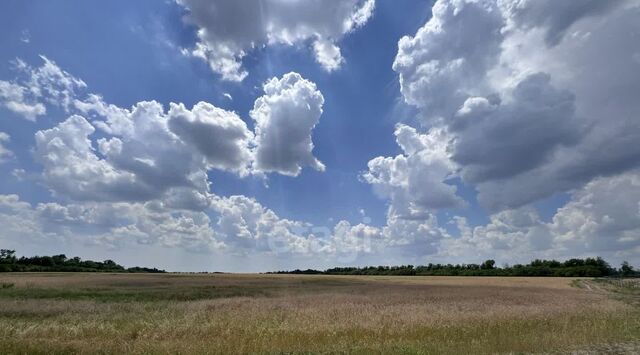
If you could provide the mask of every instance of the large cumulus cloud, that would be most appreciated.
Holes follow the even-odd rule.
[[[311,132],[320,119],[324,98],[314,83],[303,78],[298,74],[293,72],[283,75],[281,79],[273,78],[264,84],[264,90],[265,94],[256,100],[250,115],[255,122],[256,144],[257,145],[254,168],[260,171],[269,172],[278,172],[285,175],[298,176],[303,166],[309,166],[319,171],[324,171],[325,165],[312,155],[313,146]]]
[[[313,82],[306,80],[296,73],[289,73],[280,78],[272,78],[264,84],[265,94],[257,99],[250,114],[255,122],[255,135],[236,113],[219,108],[207,102],[199,102],[189,109],[182,103],[170,103],[168,110],[156,101],[138,102],[130,108],[123,108],[106,102],[97,94],[80,95],[72,91],[68,92],[69,111],[76,113],[52,128],[40,130],[35,135],[35,158],[43,167],[43,179],[47,187],[59,197],[80,201],[143,202],[157,199],[174,208],[200,210],[208,207],[212,198],[209,186],[208,171],[214,169],[230,171],[242,177],[253,174],[262,175],[271,171],[296,177],[305,165],[324,171],[324,165],[312,155],[313,144],[311,134],[321,115],[324,98]],[[45,65],[52,73],[66,73],[48,60]],[[45,91],[47,86],[60,86],[46,83],[34,86],[34,90]],[[3,158],[9,157],[9,151],[3,148]],[[72,79],[57,76],[59,80],[67,81]],[[9,136],[2,136],[2,141],[7,141]]]
[[[184,141],[193,146],[207,157],[207,161],[212,167],[227,170],[238,171],[242,174],[246,174],[248,168],[247,163],[252,160],[252,153],[250,149],[253,138],[253,133],[249,131],[245,122],[241,120],[237,114],[216,107],[206,102],[200,102],[194,106],[192,110],[187,110],[183,104],[172,104],[169,113],[169,128]]]
[[[396,129],[396,138],[404,153],[395,157],[377,157],[371,160],[363,177],[378,194],[389,200],[386,235],[433,235],[431,257],[470,259],[494,256],[505,261],[522,261],[535,257],[563,257],[579,255],[606,255],[616,260],[635,255],[637,260],[638,240],[632,236],[639,221],[635,181],[640,163],[636,141],[640,141],[640,106],[635,96],[640,90],[640,46],[638,42],[640,1],[607,2],[589,1],[562,2],[548,1],[439,0],[433,6],[431,19],[413,35],[401,38],[393,68],[398,74],[403,101],[417,108],[420,130],[403,125]],[[449,203],[459,198],[450,178],[459,177],[478,192],[478,200],[492,214],[487,225],[469,226],[465,218],[455,217],[448,222],[458,226],[458,236],[438,232],[439,224],[431,222],[438,209],[456,204],[434,204],[434,191],[448,191]],[[443,138],[441,164],[421,162],[417,157],[433,150],[421,145],[401,143],[402,130],[411,143],[418,137],[431,137],[438,131]],[[571,200],[555,214],[551,222],[545,222],[531,203],[559,192],[571,193]],[[410,171],[429,171],[411,182]],[[388,234],[394,224],[405,227],[401,232]]]
[[[398,52],[392,67],[399,75],[401,90],[405,102],[423,109],[431,117],[452,115],[467,97],[486,93],[487,88],[484,82],[487,70],[497,63],[503,35],[500,31],[503,21],[500,11],[493,1],[437,1],[433,6],[431,19],[412,36],[405,36],[398,41]]]
[[[453,137],[452,156],[465,182],[476,187],[481,202],[493,211],[524,205],[557,192],[577,187],[598,176],[620,173],[639,164],[637,145],[631,144],[640,134],[637,116],[640,109],[634,95],[640,88],[637,54],[640,50],[633,33],[638,33],[639,1],[614,2],[578,1],[569,3],[550,1],[440,1],[433,6],[433,16],[414,36],[401,39],[393,69],[398,73],[404,100],[420,109],[425,124],[445,128]]]
[[[395,134],[397,143],[405,153],[394,157],[377,157],[369,161],[368,170],[362,175],[362,179],[373,186],[375,192],[384,198],[390,198],[393,212],[406,218],[414,218],[422,216],[428,211],[432,211],[441,208],[449,208],[460,207],[465,204],[462,199],[456,195],[456,187],[446,182],[455,167],[447,150],[450,143],[448,135],[444,131],[434,128],[426,134],[419,134],[414,128],[401,124],[396,127]]]
[[[135,105],[129,113],[128,118],[131,122],[131,130],[118,132],[112,136],[100,138],[94,142],[91,137],[95,131],[94,126],[83,117],[78,115],[72,116],[51,129],[43,130],[36,133],[36,154],[44,169],[43,173],[46,183],[54,192],[79,200],[106,201],[145,201],[158,198],[187,202],[183,207],[196,208],[207,205],[208,185],[206,171],[207,165],[203,155],[192,149],[169,130],[168,123],[169,117],[164,112],[162,105],[156,102],[142,102]],[[176,194],[183,196],[175,198]]]
[[[249,74],[242,66],[242,59],[252,50],[267,45],[303,45],[307,42],[312,42],[316,59],[325,70],[330,71],[337,69],[344,60],[337,44],[346,34],[365,24],[372,14],[374,7],[374,0],[323,1],[319,0],[306,1],[292,0],[262,0],[249,4],[232,0],[215,1],[191,0],[178,0],[187,10],[186,20],[198,27],[198,41],[191,54],[206,60],[213,71],[220,74],[224,80],[241,81]]]

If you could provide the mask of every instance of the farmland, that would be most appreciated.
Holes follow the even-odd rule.
[[[493,353],[633,352],[640,350],[640,307],[637,302],[639,289],[633,283],[609,283],[587,279],[519,277],[416,277],[224,274],[9,273],[0,275],[0,347],[3,353],[237,353],[346,352],[358,353],[387,352],[436,354]]]

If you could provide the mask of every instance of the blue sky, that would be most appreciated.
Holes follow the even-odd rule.
[[[512,7],[505,1],[347,1],[328,5],[313,1],[264,1],[259,9],[247,4],[185,0],[177,2],[6,1],[0,7],[0,133],[0,171],[1,219],[7,227],[0,240],[22,254],[55,252],[184,270],[261,271],[277,268],[330,266],[338,264],[425,263],[433,261],[474,262],[492,257],[500,262],[522,262],[537,257],[558,258],[601,255],[614,262],[640,263],[639,160],[632,143],[640,136],[637,104],[630,93],[639,88],[640,49],[633,37],[640,8],[635,0],[604,6],[588,1],[585,7],[555,5],[552,0]],[[135,110],[144,101],[157,101],[161,112],[145,111],[137,122]],[[186,117],[169,110],[171,102],[184,104]],[[113,118],[121,113],[133,131],[123,130]],[[620,192],[617,204],[603,197]],[[193,107],[200,102],[214,108],[199,110]],[[100,113],[108,105],[121,110]]]

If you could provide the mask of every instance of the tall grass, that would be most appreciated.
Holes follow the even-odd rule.
[[[474,278],[411,278],[304,276],[230,275],[203,276],[150,275],[140,276],[94,275],[47,276],[25,275],[0,276],[0,282],[16,283],[14,289],[0,290],[0,349],[5,353],[300,353],[346,352],[367,354],[384,352],[426,354],[559,352],[595,348],[609,344],[638,344],[640,340],[640,310],[631,304],[614,299],[604,293],[570,287],[567,279],[547,279],[495,278],[479,281]],[[111,297],[120,293],[140,292],[140,297]],[[188,295],[180,298],[156,296],[165,293]],[[91,297],[75,297],[86,292],[93,292]],[[219,294],[217,290],[234,290],[228,294]]]

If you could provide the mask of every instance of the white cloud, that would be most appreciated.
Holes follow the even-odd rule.
[[[459,237],[446,239],[440,248],[440,254],[444,257],[455,257],[465,260],[492,257],[507,262],[521,262],[536,258],[561,258],[599,256],[614,262],[628,260],[637,264],[640,260],[640,236],[640,173],[634,171],[607,178],[598,178],[573,193],[569,202],[557,211],[550,222],[543,222],[537,213],[532,207],[523,207],[513,210],[505,210],[492,215],[490,223],[472,228],[468,227],[465,218],[455,217],[460,233]]]
[[[426,126],[444,126],[452,137],[451,158],[459,167],[463,180],[478,190],[480,203],[494,211],[521,206],[557,192],[579,187],[598,176],[621,173],[640,164],[640,152],[632,142],[640,140],[640,128],[637,118],[640,107],[634,93],[640,91],[638,66],[633,57],[640,47],[633,33],[640,31],[637,18],[640,13],[640,1],[623,2],[579,1],[573,2],[541,1],[439,0],[434,5],[432,18],[412,37],[402,37],[393,69],[398,73],[404,101],[418,108]]]
[[[56,193],[77,200],[108,201],[147,201],[153,199],[160,199],[176,208],[205,209],[211,199],[207,171],[212,168],[231,171],[243,176],[253,172],[251,168],[254,154],[252,150],[253,134],[236,114],[203,102],[198,103],[190,111],[181,104],[171,104],[167,113],[158,102],[139,102],[129,110],[106,104],[98,95],[90,95],[85,101],[75,99],[74,106],[86,115],[96,115],[92,124],[82,116],[75,115],[51,129],[36,132],[36,155],[44,167],[44,178],[50,188]],[[101,128],[103,137],[96,140],[92,138],[96,128]]]
[[[34,206],[21,200],[17,195],[0,195],[0,221],[3,225],[0,235],[0,240],[25,243],[29,241],[38,244],[56,241],[62,243],[78,243],[89,246],[123,250],[130,244],[155,245],[173,248],[182,248],[192,252],[203,252],[222,251],[236,255],[254,255],[261,254],[280,258],[299,255],[314,256],[332,260],[337,255],[348,255],[354,259],[362,253],[370,253],[372,249],[363,249],[367,238],[378,232],[376,228],[361,225],[350,227],[347,234],[335,235],[313,235],[324,231],[302,222],[280,218],[272,211],[251,198],[244,196],[214,197],[209,211],[178,210],[158,200],[144,202],[83,202],[64,204],[54,202],[40,203]],[[336,226],[338,232],[342,227]]]
[[[269,45],[304,45],[309,42],[313,42],[316,59],[327,71],[336,70],[343,61],[337,43],[348,33],[365,24],[372,15],[375,5],[374,0],[351,0],[326,2],[321,0],[304,1],[296,0],[267,0],[249,5],[231,0],[213,2],[200,0],[178,0],[188,11],[185,20],[197,27],[198,42],[191,53],[195,56],[207,61],[213,71],[220,74],[224,80],[241,81],[249,74],[242,66],[242,59],[253,50]]]
[[[130,118],[131,113],[130,110],[106,103],[103,98],[99,95],[91,93],[86,98],[82,99],[76,98],[73,103],[74,108],[80,113],[85,116],[94,118],[93,123],[96,127],[109,134],[126,135],[131,135],[133,130],[133,122]]]
[[[577,143],[584,128],[575,116],[574,95],[567,91],[554,88],[550,83],[549,74],[536,73],[528,76],[520,81],[502,100],[473,97],[468,99],[456,115],[452,118],[451,129],[455,132],[456,142],[453,148],[453,159],[462,166],[462,176],[469,184],[495,179],[505,179],[534,168],[545,162],[558,146],[571,146]],[[476,102],[484,100],[482,105],[469,103],[468,101]]]
[[[344,61],[339,47],[329,41],[323,40],[318,40],[314,42],[313,46],[317,61],[328,71],[333,71],[338,69]]]
[[[13,82],[0,80],[0,105],[13,112],[18,114],[31,121],[35,121],[37,117],[43,115],[47,112],[45,104],[61,107],[68,112],[71,107],[72,101],[76,94],[76,90],[85,88],[86,84],[81,80],[74,77],[59,67],[45,56],[39,56],[43,61],[42,66],[34,68],[17,58],[14,66],[21,75]]]
[[[567,31],[573,24],[581,19],[605,14],[611,9],[621,5],[624,2],[591,0],[581,0],[565,2],[559,2],[551,0],[523,1],[499,0],[498,2],[508,20],[508,27],[518,27],[526,30],[530,30],[534,28],[543,28],[545,42],[549,45],[557,45],[565,35]]]
[[[190,112],[181,104],[172,104],[168,114],[169,118],[169,128],[185,142],[193,146],[206,157],[210,166],[218,169],[235,171],[243,175],[247,174],[252,157],[250,146],[253,139],[253,133],[249,131],[246,124],[235,113],[224,110],[205,102],[198,102]]]
[[[369,161],[368,170],[362,176],[363,180],[373,186],[375,192],[382,197],[390,199],[391,203],[390,208],[393,214],[397,214],[405,218],[421,218],[427,211],[442,208],[462,207],[464,203],[462,199],[456,195],[456,187],[445,182],[452,175],[456,168],[455,164],[451,161],[448,151],[450,139],[446,131],[434,127],[426,134],[419,134],[414,128],[400,124],[396,126],[395,134],[397,143],[403,150],[404,154],[393,157],[377,157]]]
[[[312,155],[313,145],[311,134],[321,115],[324,98],[314,83],[303,78],[298,74],[293,72],[268,80],[263,87],[265,94],[255,100],[254,107],[250,113],[255,123],[255,137],[246,124],[236,113],[218,108],[207,102],[198,102],[190,111],[181,103],[171,103],[166,115],[158,103],[139,103],[129,110],[105,102],[99,95],[91,94],[82,100],[74,99],[73,106],[84,115],[94,117],[92,125],[107,133],[116,136],[115,140],[104,139],[98,142],[107,156],[120,151],[120,141],[129,141],[128,145],[146,145],[146,156],[156,155],[154,145],[169,141],[170,150],[165,143],[158,149],[165,149],[165,153],[190,150],[194,160],[204,155],[207,164],[202,169],[212,168],[231,171],[243,176],[273,172],[294,176],[299,174],[303,166],[309,166],[320,171],[324,171],[324,165]],[[131,155],[125,146],[124,159]],[[149,162],[150,157],[137,159]],[[149,109],[142,110],[143,105]]]
[[[10,140],[10,136],[6,133],[4,132],[0,132],[0,164],[8,160],[9,158],[13,157],[13,152],[7,148],[6,148],[4,144],[5,144]]]
[[[432,17],[413,37],[405,36],[398,41],[398,52],[392,67],[398,74],[404,101],[425,110],[429,117],[449,116],[457,110],[467,97],[486,94],[486,86],[483,82],[488,69],[497,63],[503,36],[500,30],[503,23],[501,13],[493,1],[437,1],[432,8]]]
[[[460,232],[460,236],[456,238],[449,238],[443,241],[439,253],[446,258],[453,257],[464,260],[482,260],[490,258],[497,259],[503,262],[527,262],[536,257],[552,257],[565,256],[555,252],[552,248],[552,236],[547,227],[541,220],[537,212],[533,208],[524,207],[519,209],[502,211],[490,216],[490,222],[485,225],[481,225],[474,228],[469,227],[465,218],[455,217],[454,220]]]
[[[77,200],[108,201],[145,201],[158,198],[165,198],[169,201],[181,201],[182,208],[200,209],[206,207],[209,193],[206,171],[206,163],[204,157],[183,142],[168,129],[168,117],[164,114],[162,106],[155,102],[141,102],[132,108],[128,117],[130,130],[118,131],[115,126],[109,126],[111,130],[120,134],[99,139],[94,143],[90,137],[96,130],[84,117],[75,115],[51,129],[36,132],[36,155],[44,168],[43,175],[48,187],[58,194]]]
[[[31,39],[31,36],[29,30],[23,30],[19,39],[22,42],[26,44],[30,43]]]
[[[597,252],[612,254],[622,258],[629,257],[637,259],[629,261],[639,262],[640,252],[640,174],[638,170],[607,178],[597,178],[573,194],[572,199],[564,207],[560,208],[553,218],[550,228],[554,235],[556,244],[567,253],[574,252],[578,253]]]
[[[3,229],[0,233],[0,239],[15,241],[19,237],[37,243],[56,241],[64,243],[74,243],[111,248],[125,248],[128,243],[161,245],[167,247],[178,247],[197,252],[210,251],[220,247],[210,226],[210,219],[204,212],[186,211],[177,211],[165,208],[157,202],[143,203],[97,203],[93,202],[63,205],[56,203],[40,203],[33,207],[28,203],[21,201],[17,195],[0,195],[0,219],[3,223]]]
[[[427,134],[405,125],[397,125],[395,136],[404,153],[395,157],[378,157],[371,160],[362,180],[373,185],[374,191],[389,201],[386,225],[380,231],[385,250],[410,250],[408,255],[427,255],[431,258],[463,261],[490,258],[511,262],[523,262],[535,257],[568,257],[601,255],[616,261],[637,257],[640,243],[636,235],[640,219],[637,172],[626,172],[640,164],[633,141],[639,140],[637,126],[638,101],[631,98],[638,90],[637,65],[633,58],[638,48],[630,33],[638,33],[637,18],[640,9],[637,0],[615,5],[583,1],[578,4],[562,4],[551,1],[441,1],[434,4],[433,17],[414,36],[401,39],[393,68],[398,74],[405,102],[418,108]],[[455,187],[446,183],[448,179],[459,174],[465,182],[478,190],[480,202],[495,212],[488,224],[470,227],[462,216],[449,220],[458,225],[459,236],[452,236],[439,226],[433,212],[439,208],[460,206]],[[552,193],[576,189],[569,203],[559,209],[551,222],[544,222],[530,203]]]
[[[314,84],[291,72],[280,79],[275,78],[264,84],[265,95],[257,100],[252,114],[261,137],[257,140],[238,115],[204,102],[198,103],[190,110],[180,103],[171,103],[168,112],[158,102],[140,102],[128,109],[106,103],[101,96],[92,93],[81,99],[73,89],[61,94],[70,111],[78,112],[51,128],[36,132],[34,155],[43,168],[41,180],[59,201],[39,204],[33,207],[16,196],[4,196],[8,206],[0,212],[0,218],[16,228],[7,229],[16,235],[29,234],[35,238],[56,239],[120,249],[130,242],[184,248],[191,251],[226,250],[233,253],[257,253],[297,255],[327,255],[327,241],[320,241],[312,233],[309,224],[280,218],[274,212],[245,196],[217,197],[209,191],[208,170],[213,168],[231,171],[241,176],[255,173],[262,174],[266,168],[296,176],[304,164],[320,169],[323,165],[312,156],[311,132],[322,111],[323,97]],[[275,137],[280,134],[287,134],[293,140],[279,142]],[[29,229],[18,233],[22,220],[32,221],[24,224]],[[286,160],[269,155],[286,152]],[[9,135],[1,135],[0,140],[7,141]],[[60,72],[49,68],[40,72]],[[41,85],[40,92],[50,90]],[[257,154],[263,160],[253,161]],[[22,62],[21,68],[30,68]],[[208,214],[216,216],[213,222]],[[257,166],[264,170],[253,170]]]
[[[314,83],[304,79],[298,73],[290,72],[279,79],[273,78],[265,83],[263,87],[265,94],[256,100],[250,114],[255,122],[256,145],[254,169],[264,172],[275,172],[296,177],[300,172],[303,166],[309,166],[319,171],[324,171],[325,167],[312,153],[313,145],[311,134],[320,117],[324,100],[323,96]]]
[[[139,182],[133,173],[118,170],[108,162],[97,155],[88,136],[94,133],[95,128],[81,116],[72,116],[65,121],[50,129],[36,132],[36,155],[38,160],[44,167],[44,179],[48,187],[57,193],[79,200],[93,199],[98,200],[112,200],[120,198],[133,199],[141,199],[153,195],[154,189]],[[105,153],[122,149],[122,142],[118,140],[112,140],[109,145],[104,144],[102,149]]]
[[[221,239],[225,244],[230,252],[240,253],[255,252],[262,252],[280,256],[294,254],[313,254],[321,249],[315,244],[315,239],[310,233],[311,225],[278,217],[273,211],[263,206],[254,199],[242,195],[238,196],[221,197],[214,200],[210,208],[218,214],[216,226]]]
[[[76,78],[67,72],[61,69],[56,63],[41,55],[40,57],[43,62],[42,66],[35,68],[31,67],[21,60],[16,60],[17,69],[28,77],[24,84],[31,95],[38,99],[40,99],[49,104],[61,107],[67,111],[70,109],[77,90],[86,88],[86,84],[80,79]]]
[[[26,88],[22,86],[6,81],[0,81],[0,102],[6,109],[23,116],[26,120],[35,121],[36,117],[46,113],[46,109],[43,104],[26,99]]]
[[[0,229],[0,240],[3,240],[3,246],[9,242],[27,243],[33,240],[37,241],[45,237],[45,233],[42,229],[30,204],[20,200],[19,196],[13,194],[8,195],[0,195],[0,225],[3,225]]]
[[[67,111],[81,114],[72,115],[52,128],[39,131],[35,134],[36,145],[34,151],[36,159],[43,166],[42,181],[59,198],[76,201],[111,202],[134,202],[159,201],[168,208],[202,210],[209,206],[213,197],[209,189],[208,169],[228,170],[242,176],[272,171],[297,176],[303,166],[308,165],[320,170],[325,168],[312,154],[311,131],[317,122],[322,111],[323,97],[314,84],[291,72],[279,80],[275,78],[264,84],[265,95],[257,99],[252,113],[259,135],[257,139],[236,113],[224,110],[205,102],[198,103],[190,110],[180,103],[171,105],[167,113],[158,102],[140,102],[128,109],[107,103],[97,94],[80,95],[77,89],[84,89],[86,84],[58,67],[54,62],[43,56],[44,65],[36,69],[17,59],[17,68],[27,76],[20,84],[6,83],[0,86],[12,101],[29,102],[26,98],[42,100],[32,105],[45,109],[45,104],[59,106]],[[2,145],[2,158],[7,159],[11,153]],[[281,133],[291,138],[287,141],[277,139]],[[3,144],[9,137],[2,135]]]

